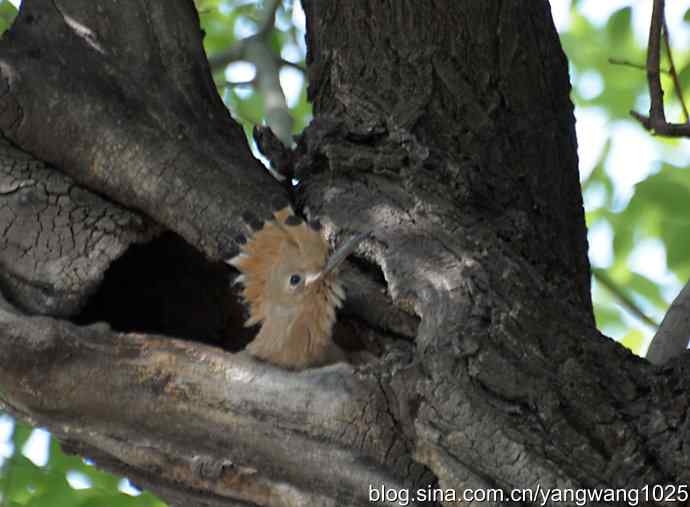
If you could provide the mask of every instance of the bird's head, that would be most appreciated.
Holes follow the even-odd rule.
[[[290,332],[306,335],[305,339],[329,340],[335,319],[335,311],[344,301],[344,293],[337,279],[337,268],[367,234],[360,234],[346,242],[334,252],[329,255],[329,247],[318,226],[308,224],[299,217],[288,206],[275,212],[273,220],[267,222],[242,246],[239,254],[227,262],[242,272],[236,281],[244,286],[242,296],[250,314],[244,326],[261,324],[263,334],[266,327],[273,335],[284,335],[283,340],[289,338]]]

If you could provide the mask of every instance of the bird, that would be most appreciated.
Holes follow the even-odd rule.
[[[226,261],[240,272],[234,283],[242,285],[241,297],[250,312],[244,327],[260,325],[259,333],[247,347],[248,352],[256,358],[286,369],[301,370],[346,360],[345,354],[331,338],[337,310],[345,301],[345,292],[338,278],[338,267],[370,233],[361,233],[352,237],[333,252],[329,254],[329,245],[318,222],[308,223],[298,216],[289,204],[273,212],[273,218],[268,220],[245,241],[237,255]]]

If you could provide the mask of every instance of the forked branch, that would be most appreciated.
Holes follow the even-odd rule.
[[[672,58],[667,29],[664,16],[665,0],[654,0],[652,15],[649,34],[646,67],[648,84],[650,95],[650,111],[648,117],[635,111],[630,111],[631,115],[636,119],[647,129],[658,135],[673,137],[690,137],[690,125],[687,121],[688,115]],[[663,98],[663,90],[660,77],[660,60],[662,33],[669,59],[670,72],[674,80],[674,84],[684,111],[686,123],[681,124],[668,122],[665,116]]]

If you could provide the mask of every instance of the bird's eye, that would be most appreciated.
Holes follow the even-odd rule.
[[[299,284],[301,281],[301,276],[298,274],[292,274],[289,280],[291,286],[295,286]]]

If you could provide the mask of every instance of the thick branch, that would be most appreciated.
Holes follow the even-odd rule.
[[[687,349],[690,338],[690,283],[687,283],[672,303],[662,321],[660,326],[651,342],[646,356],[648,360],[654,364],[661,365],[672,359],[677,357]]]
[[[297,374],[255,362],[243,353],[231,354],[196,344],[151,335],[115,333],[103,325],[81,327],[44,317],[26,318],[4,303],[0,307],[0,380],[5,408],[33,423],[47,426],[57,437],[75,449],[164,495],[167,487],[198,494],[208,500],[228,498],[263,505],[336,505],[364,505],[369,484],[385,483],[391,487],[403,487],[420,474],[405,455],[405,446],[398,440],[384,395],[376,386],[353,375],[352,368],[344,364]]]
[[[300,199],[312,212],[350,223],[354,230],[375,230],[374,240],[367,242],[368,257],[380,267],[396,304],[421,316],[414,357],[426,379],[416,386],[420,404],[415,416],[416,458],[437,474],[440,485],[458,491],[489,486],[503,488],[632,487],[687,478],[687,452],[660,452],[654,426],[682,448],[690,434],[682,421],[688,409],[688,398],[659,385],[650,366],[595,331],[591,317],[585,238],[566,65],[545,2],[442,2],[430,10],[411,0],[385,4],[370,1],[364,11],[351,10],[336,1],[305,1],[308,22],[310,89],[316,117],[300,140],[295,166]],[[646,417],[657,410],[674,420],[661,428],[662,417]],[[664,411],[677,402],[679,417]],[[670,384],[682,378],[681,372],[673,373]]]
[[[435,3],[433,10],[419,1],[367,2],[355,10],[342,1],[306,1],[311,91],[316,117],[286,161],[298,177],[297,202],[309,217],[321,217],[330,234],[350,229],[375,231],[356,267],[398,308],[391,323],[372,310],[356,310],[402,336],[416,330],[414,347],[357,372],[343,365],[296,374],[281,371],[220,350],[152,335],[115,333],[103,326],[81,327],[47,318],[21,316],[0,304],[0,380],[6,404],[17,414],[48,426],[75,451],[83,452],[177,502],[202,494],[206,504],[224,499],[257,504],[354,505],[366,503],[369,484],[384,482],[390,487],[430,484],[429,468],[442,486],[459,492],[470,487],[633,487],[689,481],[688,378],[685,359],[661,372],[595,331],[589,292],[590,277],[566,63],[545,2],[448,0]],[[30,18],[25,10],[0,62],[7,84],[3,126],[8,134],[116,200],[143,210],[216,258],[222,255],[239,210],[263,211],[261,198],[279,188],[250,158],[235,126],[220,110],[204,65],[197,67],[200,43],[186,2],[150,2],[130,19],[125,10],[93,11],[113,4],[72,0],[69,10],[36,0],[44,17]],[[61,53],[82,55],[84,63],[44,87],[31,73],[57,71]],[[31,61],[47,34],[58,34],[62,53],[47,51],[40,65]],[[110,36],[117,20],[132,24],[126,35]],[[155,84],[155,91],[137,95],[132,88],[142,82]],[[103,141],[77,122],[81,119],[107,139]],[[83,82],[98,83],[90,92],[76,86]],[[42,108],[45,137],[37,127]],[[60,157],[56,142],[69,143]],[[156,43],[137,45],[137,36]]]
[[[269,217],[270,195],[284,190],[251,155],[242,129],[231,119],[212,82],[203,51],[198,19],[191,0],[145,3],[132,2],[126,9],[113,2],[78,0],[59,2],[37,0],[24,4],[9,36],[4,38],[0,50],[0,72],[3,84],[1,125],[4,135],[26,150],[66,172],[78,182],[124,205],[141,211],[175,232],[216,260],[234,251],[233,238],[242,231],[241,212],[251,209],[259,217]]]
[[[6,141],[0,139],[0,285],[14,301],[28,311],[63,316],[72,315],[81,309],[102,281],[106,270],[131,244],[148,240],[157,232],[157,228],[148,220],[76,185],[71,178],[9,145]]]

